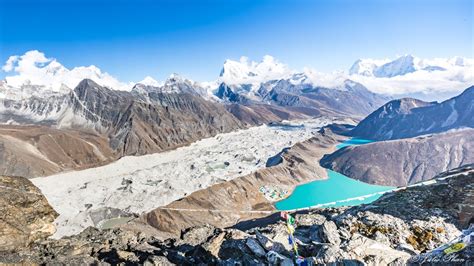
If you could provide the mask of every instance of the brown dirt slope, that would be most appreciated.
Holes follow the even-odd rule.
[[[91,167],[107,163],[117,158],[117,156],[109,146],[106,138],[93,134],[86,133],[78,131],[54,129],[53,128],[38,126],[2,126],[0,129],[0,174],[30,177],[49,175],[61,171],[73,169],[79,169]]]

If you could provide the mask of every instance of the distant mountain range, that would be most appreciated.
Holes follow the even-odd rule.
[[[439,99],[459,93],[464,88],[474,83],[474,59],[458,57],[448,58],[422,59],[409,55],[405,55],[392,60],[358,59],[348,71],[344,71],[329,73],[322,73],[306,67],[301,71],[294,70],[270,56],[265,56],[261,62],[254,62],[243,56],[239,61],[226,60],[217,78],[209,82],[198,82],[187,79],[195,88],[200,87],[202,92],[212,98],[217,95],[235,100],[241,95],[251,100],[259,100],[277,83],[291,83],[291,86],[335,89],[344,88],[347,80],[360,83],[370,91],[386,95],[392,95],[396,97],[415,95],[424,99]],[[48,58],[41,52],[34,50],[21,55],[11,56],[2,68],[6,73],[5,79],[0,82],[0,98],[15,99],[20,99],[32,97],[46,97],[57,94],[66,94],[77,86],[82,79],[90,79],[102,86],[115,90],[131,91],[138,84],[155,87],[161,87],[165,84],[147,75],[141,82],[123,82],[94,66],[67,68],[53,58]],[[180,78],[178,74],[172,74],[169,79]]]
[[[467,67],[472,66],[473,62],[472,61],[461,57],[455,57],[448,59],[443,59],[425,60],[409,55],[405,55],[391,61],[389,60],[382,60],[360,59],[355,62],[349,71],[349,75],[354,75],[373,76],[381,78],[389,78],[397,76],[401,76],[419,71],[433,72],[434,71],[446,71],[455,67]]]

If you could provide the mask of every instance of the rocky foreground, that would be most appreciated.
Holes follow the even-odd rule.
[[[457,170],[438,175],[432,184],[412,187],[387,194],[370,204],[347,208],[319,209],[307,212],[295,213],[297,224],[295,236],[298,240],[299,251],[308,264],[318,264],[339,263],[343,265],[392,265],[415,264],[426,262],[445,264],[446,262],[467,265],[474,262],[474,244],[468,237],[469,231],[460,232],[473,223],[474,209],[474,164]],[[190,228],[182,231],[180,237],[160,240],[153,236],[120,229],[100,230],[90,227],[78,235],[57,240],[47,239],[33,239],[24,245],[18,243],[8,250],[0,254],[0,262],[11,263],[81,264],[131,264],[164,265],[174,264],[187,265],[203,264],[212,265],[292,265],[293,254],[289,245],[285,223],[276,219],[276,213],[271,217],[238,224],[230,228],[222,229],[207,225]],[[461,236],[466,243],[463,250],[447,255],[442,251],[430,251]],[[25,215],[32,212],[31,208],[21,210]],[[18,223],[18,233],[26,227]],[[1,235],[0,241],[5,241],[5,236]]]

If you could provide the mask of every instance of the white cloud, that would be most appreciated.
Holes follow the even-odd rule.
[[[108,73],[102,71],[94,65],[86,67],[76,67],[70,70],[65,67],[55,59],[46,57],[44,53],[36,50],[31,50],[20,56],[10,56],[2,69],[9,74],[5,77],[6,83],[10,88],[21,88],[23,85],[30,84],[38,86],[38,89],[55,92],[66,92],[64,85],[71,89],[75,88],[80,81],[87,78],[95,81],[100,85],[119,90],[129,90],[132,84],[127,84],[119,81]]]
[[[14,68],[14,63],[18,60],[18,56],[10,56],[3,67],[2,66],[2,70],[4,70],[6,72],[12,71]]]
[[[345,80],[349,77],[342,71],[335,71],[331,73],[327,73],[319,72],[311,68],[305,67],[303,71],[304,74],[307,78],[307,83],[314,84],[312,85],[330,88],[336,88],[343,85]]]

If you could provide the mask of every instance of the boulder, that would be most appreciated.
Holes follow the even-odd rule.
[[[169,261],[166,257],[160,256],[150,256],[145,261],[143,265],[146,266],[162,266],[175,265]]]
[[[247,247],[258,257],[264,257],[266,254],[265,250],[260,245],[258,241],[254,238],[248,238],[246,242]]]
[[[344,248],[345,251],[353,256],[353,257],[362,259],[368,257],[370,257],[374,259],[376,263],[383,264],[385,265],[397,259],[400,259],[405,261],[411,257],[409,253],[393,249],[389,246],[371,239],[355,233],[353,237]]]
[[[261,234],[257,229],[255,233],[256,237],[256,238],[263,248],[268,251],[272,249],[273,243],[274,242],[267,237],[262,234]]]
[[[54,233],[56,229],[53,223],[55,219],[58,215],[50,205],[39,189],[32,184],[28,179],[21,177],[0,176],[0,252],[13,251],[27,247],[31,244],[45,239]]]
[[[199,245],[205,242],[215,233],[216,229],[214,226],[206,224],[206,225],[192,227],[184,230],[181,234],[181,240],[187,244],[195,246],[195,245]]]
[[[267,262],[272,265],[280,265],[283,261],[288,259],[288,258],[274,251],[269,251],[266,255]]]
[[[338,230],[336,224],[332,221],[325,221],[320,228],[319,233],[319,237],[320,237],[322,241],[335,245],[340,245],[341,241]]]
[[[320,214],[310,213],[308,214],[296,214],[295,219],[299,227],[300,226],[306,226],[321,225],[326,221],[326,217]]]

